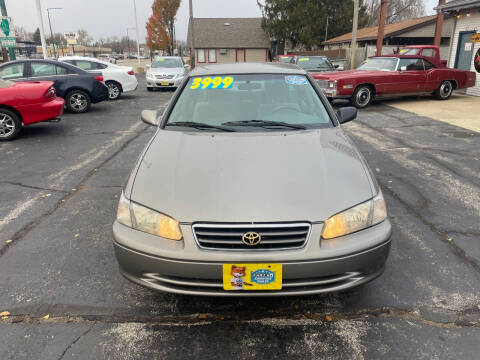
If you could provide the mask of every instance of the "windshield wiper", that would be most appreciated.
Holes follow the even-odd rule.
[[[292,124],[291,124],[284,122],[271,121],[259,120],[244,120],[242,121],[231,121],[223,123],[221,124],[223,125],[238,126],[256,126],[260,127],[279,126],[286,127],[294,129],[306,129],[306,127],[302,125]]]
[[[179,121],[181,122],[176,122],[168,123],[164,126],[175,126],[190,127],[195,128],[200,130],[209,129],[216,129],[229,132],[235,132],[235,130],[221,126],[217,126],[204,123],[189,121]]]

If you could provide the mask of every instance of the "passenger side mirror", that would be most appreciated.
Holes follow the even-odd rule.
[[[190,65],[186,64],[185,63],[184,67],[186,70],[190,70]]]
[[[400,71],[407,71],[407,67],[405,66],[401,66],[400,69]]]
[[[338,69],[339,68],[339,64],[337,64],[333,66],[335,67],[333,68]]]
[[[149,125],[158,126],[160,122],[159,120],[159,116],[158,111],[154,110],[143,110],[141,114],[141,120],[145,123]]]
[[[340,124],[343,124],[353,120],[356,119],[357,115],[357,108],[353,107],[343,107],[339,109],[337,113],[339,120]]]

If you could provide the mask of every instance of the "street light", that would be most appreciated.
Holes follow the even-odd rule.
[[[53,35],[51,23],[50,14],[50,10],[60,10],[64,8],[60,8],[56,7],[54,8],[47,8],[48,17],[49,23],[49,25],[51,36],[53,48],[54,56],[56,59],[57,57],[55,46],[55,41]]]
[[[127,38],[128,54],[128,58],[130,55],[130,45],[129,34],[129,30],[135,30],[137,29],[133,27],[129,27],[128,29],[127,27]]]

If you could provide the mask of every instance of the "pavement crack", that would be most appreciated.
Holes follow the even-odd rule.
[[[49,188],[40,187],[31,185],[24,184],[19,182],[7,181],[0,181],[0,184],[5,184],[22,187],[30,189],[45,191],[56,192],[64,193],[68,193],[67,191]]]
[[[56,204],[53,208],[38,216],[26,224],[13,235],[10,238],[11,242],[0,247],[0,257],[4,255],[9,248],[13,246],[27,234],[41,223],[47,218],[65,205],[69,199],[70,199],[79,191],[83,189],[90,178],[97,173],[97,171],[119,154],[126,148],[136,139],[144,133],[141,131],[124,142],[121,146],[98,165],[87,173],[75,187],[74,189],[69,192],[65,192],[65,194]],[[144,130],[149,129],[146,126]]]
[[[83,337],[89,333],[93,328],[95,325],[95,323],[85,331],[71,342],[64,350],[58,359],[59,360],[63,359],[68,350]]]

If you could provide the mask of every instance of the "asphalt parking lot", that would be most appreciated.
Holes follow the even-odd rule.
[[[350,291],[322,296],[248,299],[227,299],[192,297],[155,293],[128,282],[119,273],[113,251],[111,229],[121,188],[136,159],[155,130],[139,121],[140,110],[160,108],[168,102],[173,92],[147,92],[142,78],[138,91],[117,101],[94,105],[90,113],[80,115],[66,114],[59,124],[39,124],[29,128],[15,141],[0,144],[0,276],[0,312],[8,311],[10,315],[0,318],[0,359],[186,359],[228,358],[233,359],[283,358],[288,359],[478,359],[480,332],[480,133],[377,103],[360,112],[359,119],[344,126],[367,160],[384,190],[393,226],[392,250],[384,275],[365,286]]]

